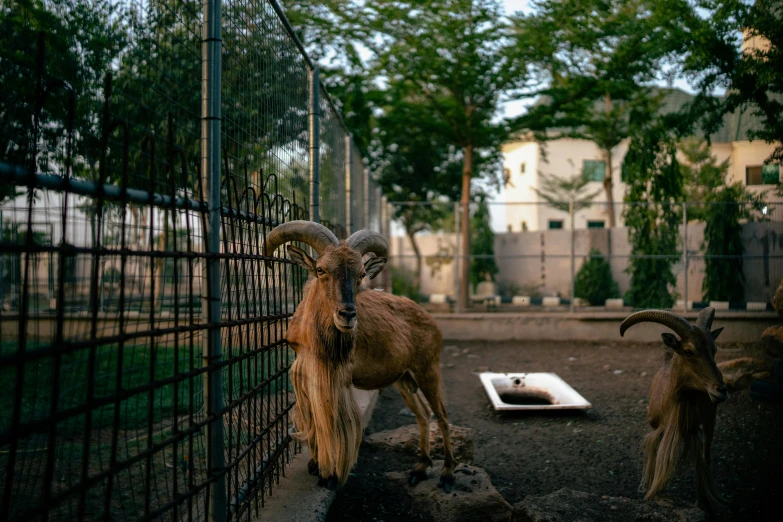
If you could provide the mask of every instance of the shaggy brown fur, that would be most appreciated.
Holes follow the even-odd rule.
[[[362,427],[350,387],[344,384],[339,401],[334,398],[335,390],[309,383],[315,380],[325,381],[328,374],[332,380],[347,373],[351,378],[349,382],[359,389],[373,390],[395,385],[415,415],[420,426],[420,462],[412,473],[418,481],[426,476],[426,470],[432,463],[429,453],[429,412],[422,396],[426,399],[435,415],[444,438],[445,463],[442,478],[443,483],[451,483],[456,462],[452,455],[440,373],[440,350],[442,339],[439,327],[428,313],[409,299],[361,288],[355,298],[359,318],[352,334],[342,333],[333,325],[331,312],[316,304],[325,302],[317,280],[310,280],[305,289],[305,295],[289,326],[286,338],[297,354],[297,361],[292,368],[292,380],[297,398],[294,420],[302,438],[307,441],[321,477],[336,476],[340,484],[345,481],[358,456]],[[305,413],[314,410],[313,393],[316,389],[330,398],[320,400],[321,405],[339,404],[336,409],[329,408],[322,414]],[[343,360],[348,341],[352,343],[347,360]],[[325,439],[331,441],[328,448],[323,447]],[[322,364],[304,363],[318,359]],[[333,464],[341,459],[345,459],[339,467]],[[331,353],[327,358],[317,353]]]
[[[700,314],[695,327],[670,312],[650,311],[653,318],[645,319],[643,311],[632,315],[621,325],[621,334],[631,325],[646,320],[663,323],[676,331],[683,339],[667,333],[662,336],[668,348],[663,367],[656,373],[651,387],[648,411],[648,421],[653,430],[646,435],[642,444],[644,455],[643,475],[640,487],[647,499],[655,496],[668,484],[681,462],[690,460],[696,473],[697,505],[710,513],[721,503],[710,470],[710,451],[714,432],[717,404],[728,397],[722,376],[714,361],[716,347],[714,341],[722,329],[709,332],[715,310],[707,308]]]
[[[428,404],[436,418],[444,440],[444,467],[441,474],[441,484],[448,493],[454,481],[455,460],[452,454],[448,420],[445,409],[439,360],[442,337],[439,327],[428,313],[409,299],[364,289],[360,282],[366,277],[372,279],[384,268],[389,244],[378,234],[364,229],[341,242],[325,227],[311,222],[297,221],[279,225],[266,237],[265,253],[270,256],[278,246],[291,241],[306,242],[320,255],[316,260],[295,246],[288,246],[289,257],[314,276],[305,286],[304,297],[290,323],[285,337],[297,354],[291,373],[297,400],[293,416],[300,437],[308,443],[313,457],[309,465],[310,472],[328,480],[328,486],[344,483],[357,459],[363,424],[350,386],[371,391],[395,385],[417,418],[421,430],[419,463],[411,473],[412,484],[426,477],[426,469],[433,464],[429,454]]]

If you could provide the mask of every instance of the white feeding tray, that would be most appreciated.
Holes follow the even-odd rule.
[[[517,410],[521,411],[585,409],[591,408],[591,404],[555,373],[504,373],[482,372],[479,376],[495,410]]]

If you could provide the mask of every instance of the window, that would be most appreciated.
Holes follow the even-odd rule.
[[[590,229],[601,229],[605,228],[605,226],[604,221],[587,221],[587,228]]]
[[[761,166],[750,166],[746,167],[746,185],[759,185],[778,184],[780,181],[780,169],[778,165],[765,165]]]
[[[605,179],[606,167],[605,162],[601,160],[583,160],[583,176],[590,181],[597,181],[601,182]]]
[[[526,163],[524,162],[523,161],[520,165],[520,174],[525,174],[526,170]]]
[[[563,221],[561,220],[549,220],[549,229],[563,229]]]

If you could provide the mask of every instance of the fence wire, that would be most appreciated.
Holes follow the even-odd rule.
[[[202,2],[185,0],[122,0],[86,16],[67,16],[58,2],[41,2],[45,15],[63,25],[60,32],[41,31],[34,18],[13,20],[3,11],[5,32],[0,38],[0,70],[3,87],[0,160],[0,379],[7,393],[0,394],[0,520],[21,521],[248,520],[263,513],[263,504],[297,449],[289,433],[293,397],[287,373],[294,356],[284,339],[287,325],[301,298],[307,274],[280,254],[271,259],[262,254],[264,238],[278,223],[309,218],[309,166],[314,160],[321,167],[322,221],[343,238],[348,228],[346,210],[351,207],[357,222],[383,228],[381,204],[353,204],[346,192],[346,180],[366,180],[359,150],[347,150],[348,132],[321,84],[319,157],[309,158],[309,74],[313,67],[274,1],[228,0],[222,3],[222,40],[220,209],[209,209],[202,177]],[[211,211],[220,213],[219,251],[208,251],[207,218]],[[216,258],[221,266],[217,292],[208,291],[204,265]],[[206,391],[216,382],[222,389],[222,408],[209,414]],[[218,322],[208,323],[203,298],[211,294],[221,301]],[[208,332],[219,329],[221,358],[210,357]],[[210,440],[210,425],[222,423],[222,440]],[[88,40],[98,26],[113,38]],[[214,468],[214,452],[220,452],[225,466]],[[85,50],[94,51],[89,61],[79,58]]]

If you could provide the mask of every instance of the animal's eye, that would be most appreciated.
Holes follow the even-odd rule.
[[[320,267],[319,267],[316,269],[316,273],[319,275],[321,275],[325,274],[325,271]]]
[[[683,352],[686,358],[692,358],[694,355],[695,357],[695,352],[687,350]]]
[[[366,277],[366,273],[367,272],[363,273],[360,275],[360,279],[364,279],[362,278]]]

